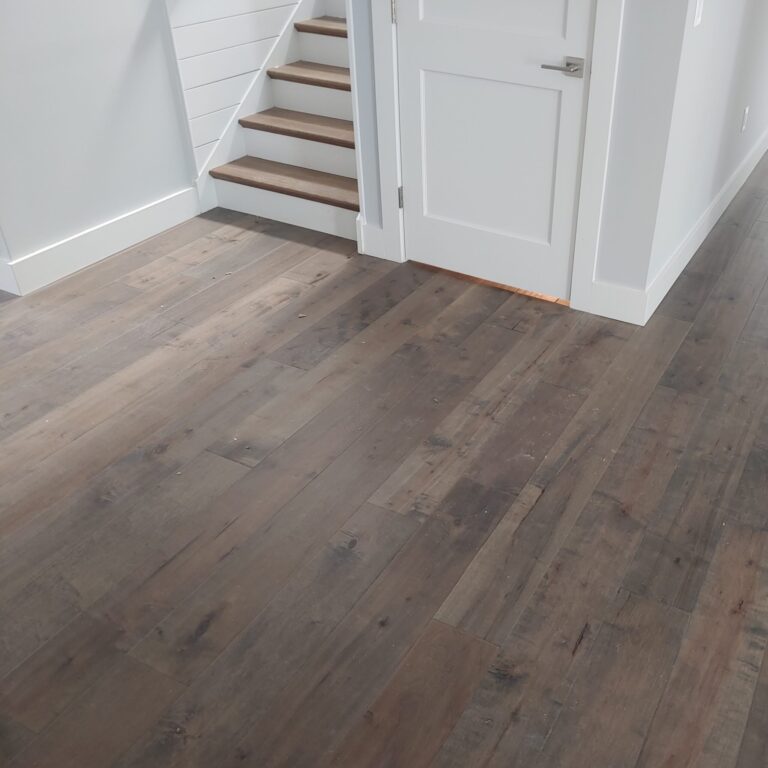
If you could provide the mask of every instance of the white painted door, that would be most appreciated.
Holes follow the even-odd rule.
[[[541,68],[545,65],[564,66],[568,56],[587,60],[591,45],[593,0],[397,0],[401,124],[406,254],[409,259],[559,298],[569,298],[588,71],[588,60],[580,78]]]

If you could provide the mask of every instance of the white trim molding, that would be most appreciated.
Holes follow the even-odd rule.
[[[597,306],[608,306],[606,295],[614,286],[602,286],[594,282],[607,173],[625,6],[625,0],[596,0],[593,46],[585,135],[580,200],[572,274],[571,307],[601,313]],[[390,15],[390,3],[374,2],[372,6],[378,130],[379,143],[384,251],[381,256],[396,261],[406,260],[403,214],[399,207],[398,189],[401,183],[397,32]],[[632,295],[634,305],[638,298]]]
[[[4,260],[0,260],[0,291],[16,295],[21,295],[19,287],[12,267],[10,263]]]
[[[10,264],[10,255],[2,232],[0,229],[0,291],[16,295],[19,295],[18,285],[12,268]]]
[[[200,208],[196,188],[189,187],[166,197],[29,254],[0,265],[0,288],[19,295],[24,295],[41,288],[198,215]],[[11,275],[15,284],[15,291],[10,281]]]
[[[402,262],[406,260],[403,213],[400,207],[399,189],[402,183],[400,141],[399,90],[399,78],[397,38],[397,27],[392,22],[392,6],[388,1],[372,2],[372,19],[376,102],[381,200],[383,251],[378,255],[391,261]]]
[[[592,58],[592,67],[588,100],[579,202],[573,262],[570,303],[572,308],[631,322],[642,322],[644,302],[638,290],[598,281],[596,274],[609,162],[625,7],[625,0],[597,0]]]
[[[397,254],[388,254],[386,246],[386,234],[382,227],[373,226],[365,222],[360,215],[357,220],[357,239],[359,252],[363,254],[379,258],[400,262],[402,259],[397,257]]]
[[[645,325],[649,320],[683,271],[768,150],[768,132],[766,132],[721,189],[682,242],[669,257],[664,266],[645,289],[633,288],[592,278],[588,283],[582,279],[575,294],[577,300],[570,303],[573,308],[638,325]],[[574,267],[574,286],[576,286],[576,271]]]

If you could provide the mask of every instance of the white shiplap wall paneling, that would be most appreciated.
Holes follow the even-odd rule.
[[[291,18],[296,6],[291,0],[167,0],[176,52],[198,170],[202,167],[235,114],[258,72],[262,69],[271,50]]]
[[[273,44],[273,38],[225,49],[181,60],[179,62],[182,84],[185,90],[229,78],[259,70]]]
[[[297,2],[274,0],[168,0],[171,23],[174,28],[224,18],[285,6],[295,6]]]
[[[189,89],[185,90],[185,97],[187,110],[190,120],[230,106],[238,104],[253,78],[253,72],[248,73]]]
[[[183,59],[275,37],[281,33],[294,6],[287,6],[182,27],[174,30],[173,34],[178,58]]]
[[[216,141],[222,134],[238,107],[234,106],[208,114],[190,121],[190,125],[193,142],[193,146],[198,147]]]

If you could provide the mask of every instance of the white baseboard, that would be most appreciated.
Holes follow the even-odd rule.
[[[768,149],[768,132],[766,132],[732,175],[651,283],[643,290],[595,280],[579,294],[579,301],[572,301],[572,308],[639,325],[645,325],[652,316],[689,262],[749,177]]]
[[[20,295],[20,291],[11,264],[3,259],[0,259],[0,291],[16,295]]]
[[[756,167],[768,149],[768,130],[732,175],[702,215],[647,288],[646,293],[646,321],[650,318],[678,278]]]
[[[15,280],[18,294],[24,295],[54,282],[196,216],[200,211],[197,191],[193,186],[68,238],[10,262],[9,266]],[[4,279],[0,269],[0,280]]]
[[[572,308],[612,319],[643,326],[647,321],[646,312],[646,292],[642,290],[604,281],[595,280],[579,294],[579,299],[570,303]]]
[[[387,247],[387,237],[383,228],[379,226],[374,226],[367,223],[360,216],[357,221],[357,234],[358,246],[360,253],[371,256],[399,263],[404,261],[399,252],[393,255]]]
[[[363,254],[379,258],[386,258],[386,254],[384,232],[382,228],[372,226],[366,223],[360,215],[357,220],[357,239],[359,252]]]

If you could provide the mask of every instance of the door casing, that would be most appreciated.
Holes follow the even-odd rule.
[[[610,147],[625,5],[625,0],[596,0],[595,15],[586,115],[571,282],[571,308],[642,324],[642,311],[633,306],[634,296],[624,295],[620,287],[599,282],[596,278],[596,270]],[[383,227],[388,259],[406,261],[403,215],[399,207],[398,188],[402,185],[398,75],[397,27],[392,20],[392,0],[373,0],[372,13],[380,177]],[[415,0],[395,0],[395,4]]]

